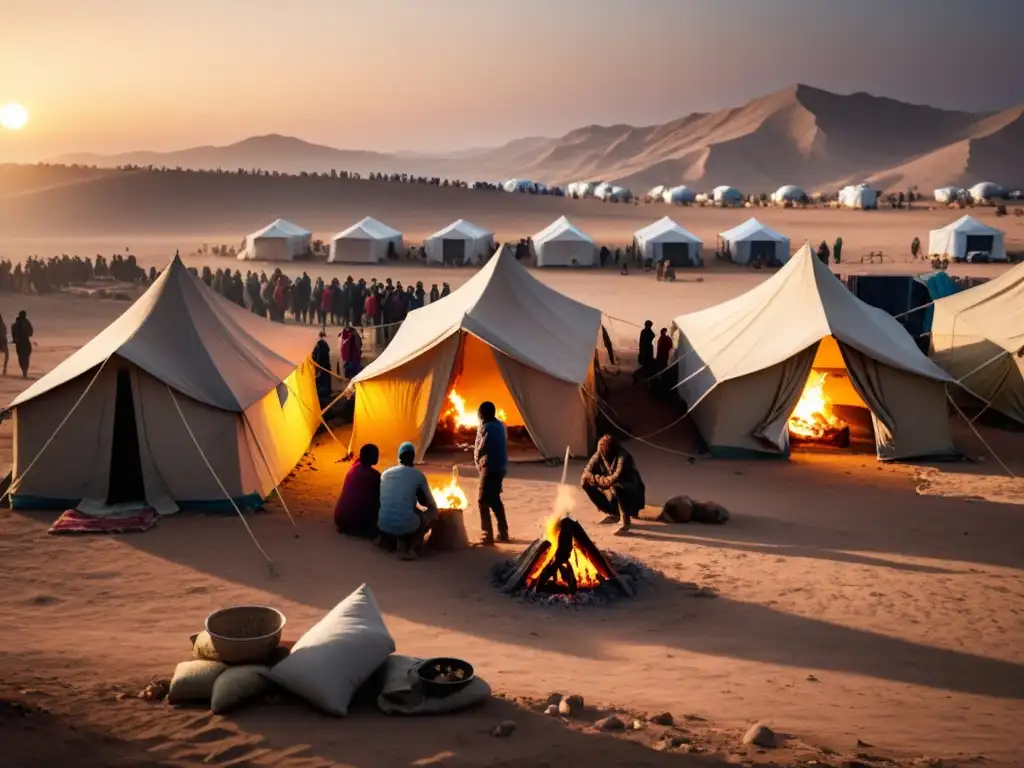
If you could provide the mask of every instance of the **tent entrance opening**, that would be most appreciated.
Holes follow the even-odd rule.
[[[442,242],[442,257],[444,265],[461,265],[465,263],[466,255],[466,241],[459,239],[444,239]]]
[[[690,247],[689,243],[664,243],[662,246],[662,259],[674,267],[686,267],[691,266]]]
[[[795,446],[825,446],[839,448],[850,448],[868,442],[873,448],[874,442],[871,412],[854,387],[837,342],[830,335],[821,341],[809,375],[796,405],[788,420],[788,425],[791,444]]]
[[[431,448],[471,448],[474,442],[478,425],[478,410],[481,403],[488,401],[495,405],[497,418],[505,424],[510,450],[517,447],[537,450],[526,428],[524,420],[504,379],[496,357],[501,354],[472,334],[463,334],[456,360],[441,409]]]
[[[990,235],[967,235],[965,245],[965,253],[979,252],[984,253],[991,253],[994,246],[994,237]]]
[[[749,242],[750,263],[754,263],[759,262],[769,264],[775,264],[776,260],[775,256],[776,252],[776,243],[772,241],[759,240]]]
[[[143,479],[130,371],[122,368],[117,374],[112,447],[110,463],[107,504],[111,505],[128,502],[145,501],[146,495]]]

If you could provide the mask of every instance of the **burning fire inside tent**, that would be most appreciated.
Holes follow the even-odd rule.
[[[447,394],[447,405],[442,412],[435,434],[435,444],[450,445],[463,449],[471,448],[479,425],[478,410],[479,404],[469,405],[454,385]],[[506,410],[497,407],[496,418],[506,424],[507,438],[510,442],[530,444],[531,440],[525,426],[508,426]]]
[[[494,582],[503,592],[545,602],[566,604],[601,603],[617,597],[632,597],[635,593],[635,584],[648,573],[638,562],[610,552],[602,553],[588,536],[580,523],[569,515],[555,514],[547,522],[544,536],[536,540],[517,558],[496,565],[493,572]]]
[[[850,446],[850,426],[834,414],[831,399],[825,394],[825,384],[828,373],[812,370],[805,385],[799,400],[788,420],[788,425],[791,441],[797,444],[819,444],[845,448]]]

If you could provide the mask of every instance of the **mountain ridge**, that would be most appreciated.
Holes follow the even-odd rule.
[[[867,181],[886,186],[929,188],[991,180],[1009,186],[1024,185],[1024,104],[995,112],[971,113],[913,104],[860,92],[844,95],[797,83],[738,106],[707,112],[694,112],[660,124],[636,126],[625,123],[581,126],[558,137],[522,137],[496,147],[476,147],[446,154],[413,152],[391,153],[336,148],[278,134],[255,136],[224,146],[205,145],[168,152],[137,151],[112,155],[77,153],[55,158],[56,163],[108,166],[127,165],[180,167],[204,170],[246,168],[288,173],[337,171],[399,173],[477,180],[519,177],[557,185],[579,180],[605,180],[629,186],[638,194],[658,184],[687,184],[704,190],[726,183],[754,193],[793,183],[810,190],[833,189],[846,183]]]

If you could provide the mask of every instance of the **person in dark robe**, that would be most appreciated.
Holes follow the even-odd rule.
[[[3,362],[2,375],[7,376],[7,371],[9,359],[8,331],[7,327],[1,315],[0,317],[0,352],[3,356]]]
[[[830,256],[830,249],[826,242],[823,240],[820,244],[817,251],[817,257],[823,264],[828,265]]]
[[[835,264],[841,264],[841,253],[843,245],[843,241],[841,237],[837,237],[834,244],[833,249],[833,259]]]
[[[638,363],[639,367],[634,378],[635,380],[640,378],[647,379],[655,372],[653,368],[655,356],[654,349],[655,334],[653,330],[653,322],[647,319],[639,335],[638,348]]]
[[[21,310],[11,327],[11,339],[15,346],[16,354],[23,378],[27,378],[32,350],[32,338],[34,331],[32,325],[28,319],[26,311]]]
[[[481,526],[481,545],[488,546],[494,545],[494,532],[491,518],[492,512],[497,526],[498,542],[509,542],[508,525],[503,502],[501,497],[503,481],[507,471],[508,461],[506,426],[497,418],[496,408],[492,402],[486,401],[479,406],[478,413],[479,424],[474,445],[474,462],[480,479],[478,497],[478,504]]]
[[[331,378],[330,347],[326,340],[326,335],[325,331],[320,331],[318,340],[313,350],[312,359],[317,367],[316,378],[316,387],[318,395],[322,400],[330,398],[331,392]]]
[[[671,338],[668,334],[667,328],[661,328],[657,342],[655,362],[655,372],[658,377],[658,389],[666,389],[669,383],[669,378],[672,373],[668,370],[673,344]]]
[[[440,298],[446,297],[451,294],[451,290],[447,282],[442,282],[442,289],[440,294]]]
[[[375,539],[378,535],[377,521],[380,505],[380,496],[381,474],[375,467],[379,459],[379,448],[373,444],[367,444],[360,448],[359,455],[346,476],[334,510],[334,523],[339,533],[362,538]]]
[[[436,283],[432,285],[429,294],[429,302],[432,304],[440,298],[440,293]]]
[[[350,379],[360,372],[361,366],[362,341],[360,335],[350,327],[345,327],[339,335],[341,340],[340,347],[341,373],[346,379]]]
[[[604,435],[598,442],[597,450],[588,462],[581,478],[581,487],[597,509],[605,514],[601,524],[621,523],[617,534],[629,532],[631,518],[636,518],[646,502],[644,484],[632,456],[610,435]]]
[[[326,325],[333,307],[333,292],[336,287],[332,284],[325,286],[321,294],[320,313],[321,325]]]

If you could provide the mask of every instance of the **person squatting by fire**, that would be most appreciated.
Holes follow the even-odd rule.
[[[605,434],[598,442],[597,449],[588,462],[581,478],[581,487],[597,509],[605,514],[602,524],[621,523],[615,535],[623,535],[629,532],[632,518],[636,518],[645,504],[645,487],[633,457],[618,442],[613,436]]]

